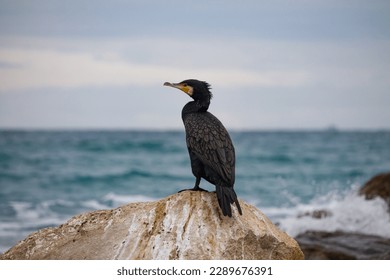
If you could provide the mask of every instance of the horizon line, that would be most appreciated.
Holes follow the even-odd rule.
[[[133,132],[185,132],[183,128],[156,128],[146,127],[142,128],[132,127],[134,128],[128,127],[71,127],[35,127],[31,128],[25,127],[0,127],[0,132],[8,131],[21,132],[123,132]],[[352,128],[342,128],[330,126],[331,127],[297,128],[277,128],[279,127],[271,128],[226,128],[231,132],[301,132],[369,132],[390,132],[390,128],[380,128],[382,127],[374,128],[358,128],[360,127]]]

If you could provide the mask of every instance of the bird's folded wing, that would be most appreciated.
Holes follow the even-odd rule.
[[[206,112],[202,118],[197,117],[196,122],[196,126],[192,125],[187,128],[186,139],[188,148],[201,160],[203,164],[213,169],[220,176],[222,180],[233,186],[235,178],[235,159],[234,148],[228,133],[220,121],[211,114]],[[188,119],[191,122],[196,120]]]

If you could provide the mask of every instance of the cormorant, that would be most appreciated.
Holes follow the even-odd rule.
[[[200,182],[202,178],[215,185],[218,202],[224,216],[232,217],[231,204],[235,203],[240,215],[242,215],[242,211],[236,194],[233,188],[235,180],[235,151],[230,137],[227,131],[221,122],[213,115],[207,111],[209,107],[212,94],[210,91],[210,86],[207,82],[191,79],[176,83],[165,82],[163,86],[170,86],[181,90],[190,96],[194,100],[186,104],[182,110],[182,119],[185,127],[186,135],[186,142],[191,163],[192,172],[196,179],[194,188],[187,190],[198,191],[207,191],[199,187]]]

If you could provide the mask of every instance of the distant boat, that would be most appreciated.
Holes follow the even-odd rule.
[[[339,131],[339,130],[335,125],[332,125],[328,126],[326,129],[325,127],[325,132],[334,133],[340,132]]]

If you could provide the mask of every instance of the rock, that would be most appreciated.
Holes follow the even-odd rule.
[[[320,219],[333,216],[332,212],[331,212],[328,210],[320,209],[322,210],[315,210],[311,212],[309,211],[303,213],[298,215],[297,217],[299,218],[306,217],[311,217],[315,219]]]
[[[377,197],[380,197],[385,200],[388,204],[390,210],[390,173],[382,173],[384,174],[379,174],[370,179],[368,182],[366,182],[359,192],[360,195],[364,195],[367,199],[373,199]]]
[[[273,225],[269,219],[256,208],[240,200],[244,215],[240,216],[235,210],[232,218],[222,216],[217,201],[215,193],[195,192],[186,191],[155,202],[132,203],[112,210],[100,210],[79,215],[72,218],[66,223],[56,228],[47,228],[34,233],[0,256],[0,259],[303,259],[303,254],[296,241]]]
[[[306,260],[343,260],[362,259],[367,260],[371,259],[380,260],[390,260],[390,239],[377,236],[354,233],[350,233],[339,231],[333,232],[313,231],[309,231],[297,236],[296,239],[304,253]]]

